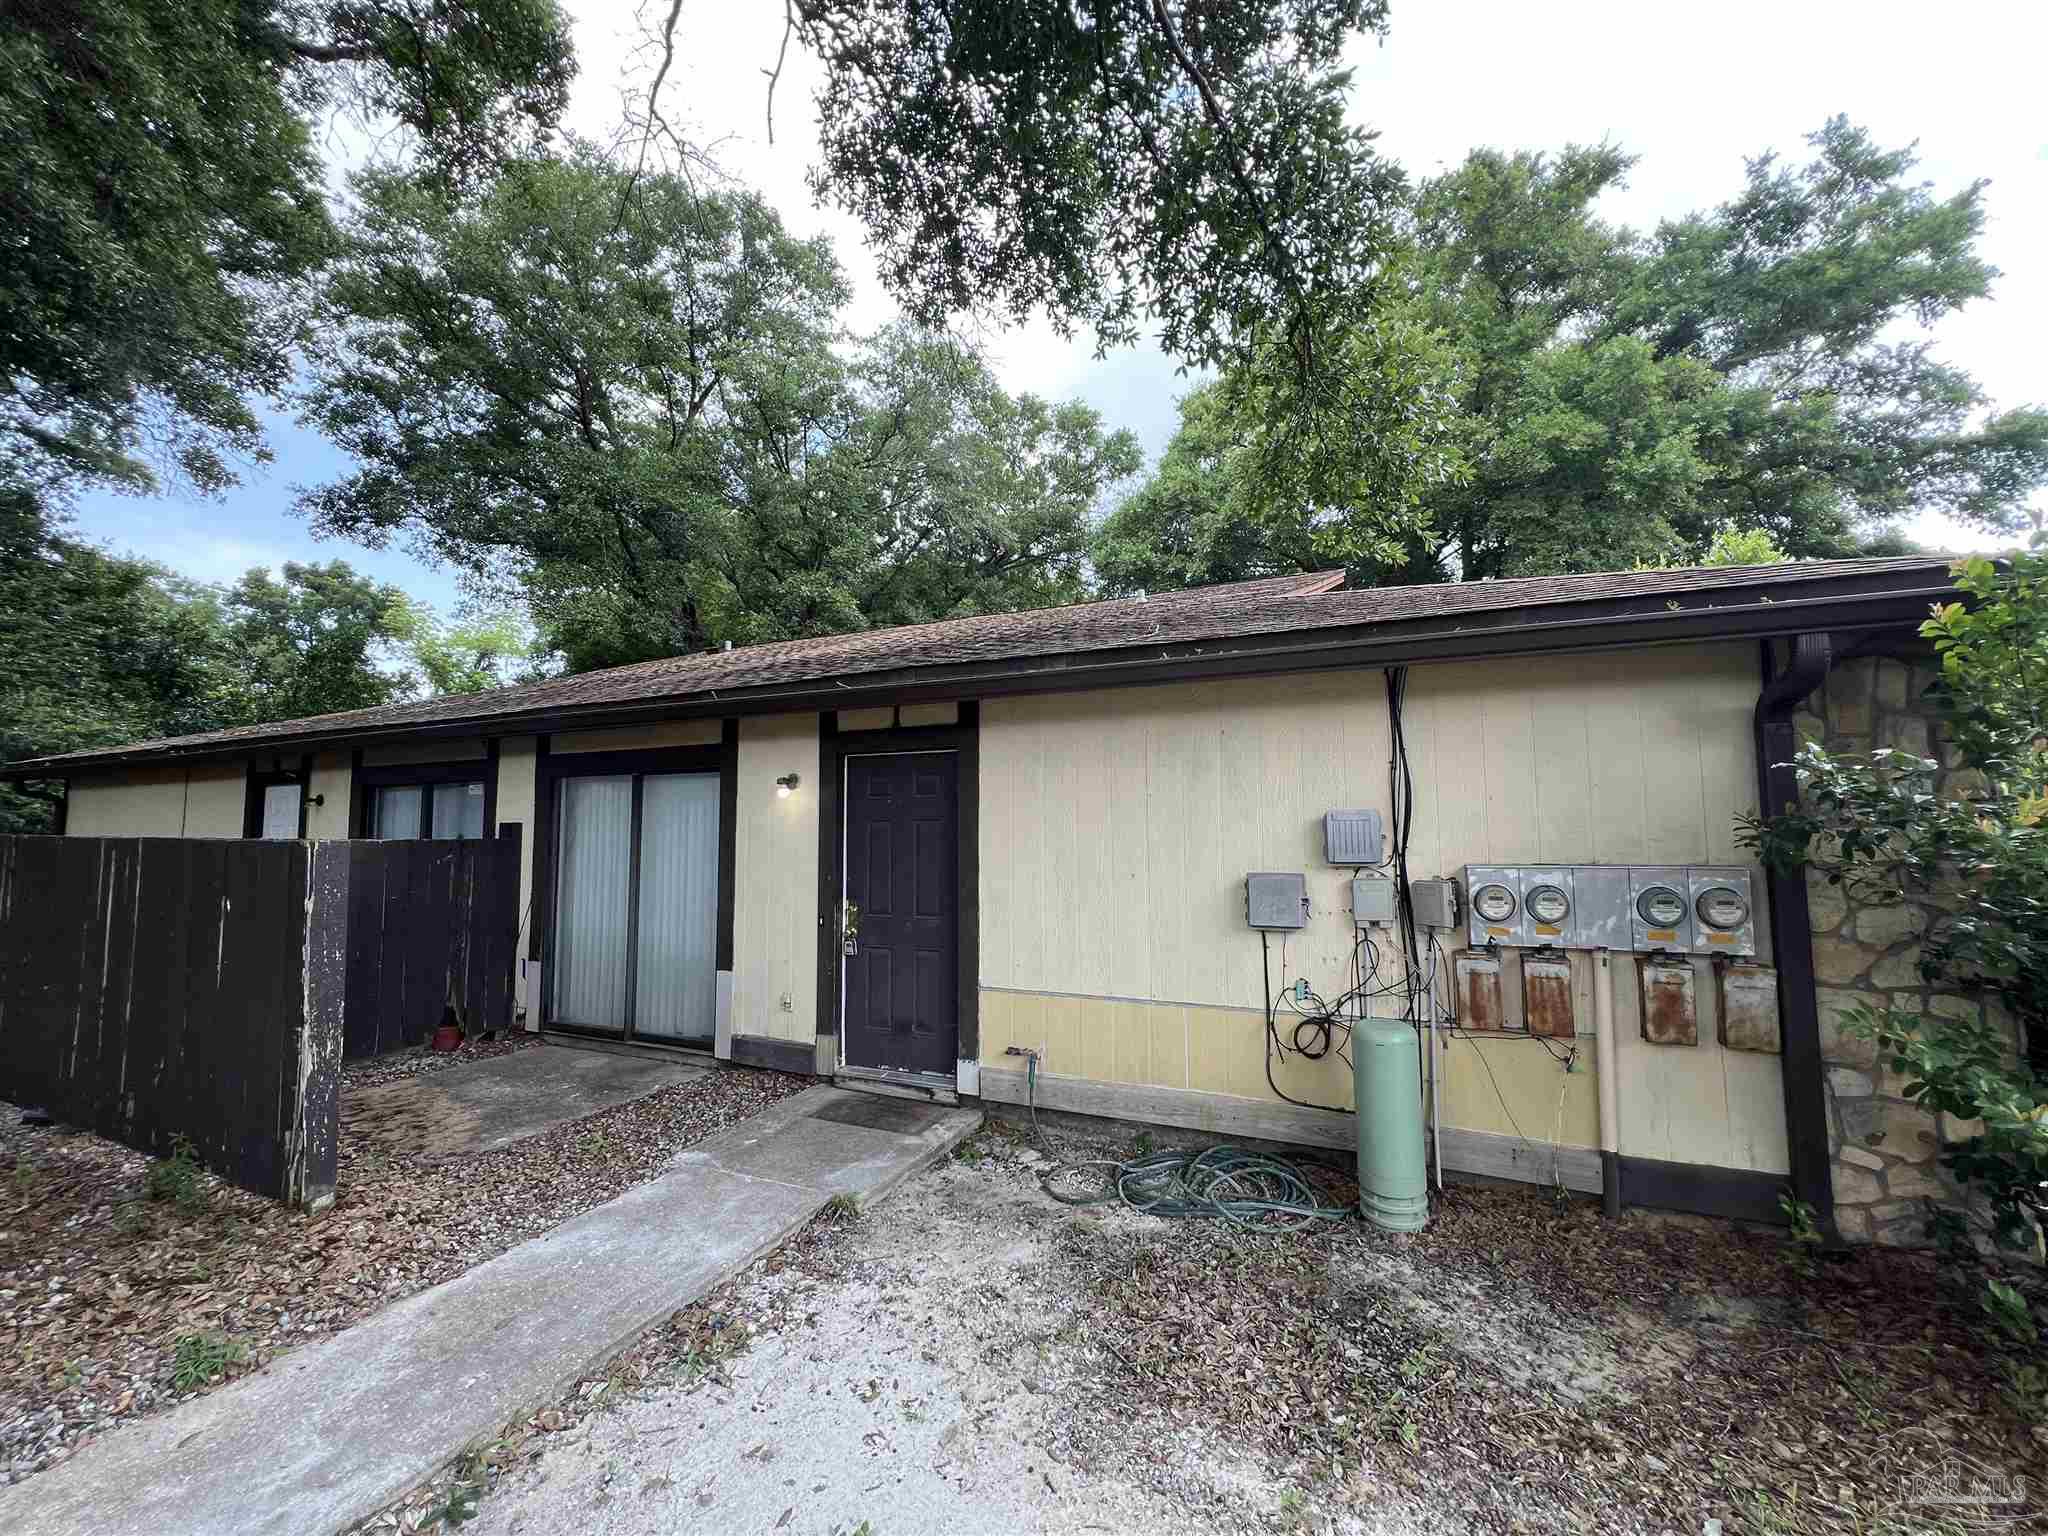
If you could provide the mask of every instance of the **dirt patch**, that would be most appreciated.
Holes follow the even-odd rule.
[[[2038,1472],[2048,1435],[2019,1412],[1972,1304],[1944,1288],[1926,1256],[1871,1250],[1805,1274],[1780,1235],[1632,1214],[1618,1225],[1542,1191],[1453,1188],[1424,1234],[1391,1235],[1356,1224],[1284,1236],[1053,1204],[1038,1185],[1050,1162],[1026,1136],[998,1126],[858,1220],[821,1223],[528,1422],[462,1485],[461,1511],[501,1536],[566,1529],[622,1535],[711,1526],[841,1535],[867,1521],[886,1536],[965,1529],[1544,1532],[1814,1533],[2048,1529],[2036,1477],[2023,1504],[1962,1511],[1926,1502],[1944,1486]],[[384,1518],[383,1529],[426,1527],[456,1485],[452,1477]],[[1061,1132],[1061,1149],[1080,1156],[1133,1149]]]
[[[88,1134],[22,1127],[18,1109],[0,1103],[0,1465],[10,1483],[43,1469],[120,1420],[161,1409],[265,1364],[286,1349],[345,1328],[383,1305],[446,1279],[660,1173],[679,1151],[809,1084],[804,1078],[727,1068],[499,1149],[429,1165],[342,1143],[336,1204],[315,1219],[197,1172],[185,1200],[147,1198],[151,1159]]]

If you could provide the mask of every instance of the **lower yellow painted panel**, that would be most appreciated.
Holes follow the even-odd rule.
[[[1042,1073],[1102,1082],[1182,1089],[1278,1102],[1268,1082],[1264,1018],[1254,1011],[983,988],[981,999],[981,1060],[998,1067],[1011,1046],[1038,1051]],[[1590,1043],[1576,1052],[1570,1072],[1540,1041],[1523,1036],[1480,1041],[1462,1038],[1446,1042],[1439,1063],[1439,1098],[1442,1126],[1576,1147],[1598,1146],[1597,1085]],[[1353,1104],[1351,1070],[1334,1048],[1317,1060],[1289,1051],[1273,1053],[1273,1081],[1288,1097],[1314,1105],[1349,1110]],[[1283,1042],[1292,1045],[1295,1021],[1291,1016],[1278,1022]]]

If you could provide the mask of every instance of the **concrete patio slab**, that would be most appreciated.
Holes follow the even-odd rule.
[[[871,1202],[946,1153],[981,1124],[978,1109],[937,1110],[915,1131],[894,1131],[815,1118],[857,1096],[821,1086],[793,1096],[678,1157],[669,1173],[433,1289],[405,1299],[341,1334],[286,1355],[263,1372],[160,1416],[117,1430],[45,1473],[0,1494],[0,1528],[56,1536],[164,1536],[173,1532],[313,1536],[336,1531],[394,1500],[472,1443],[546,1401],[644,1330],[784,1240],[838,1193]]]
[[[570,1121],[703,1075],[710,1068],[679,1061],[544,1045],[411,1078],[343,1090],[339,1128],[344,1145],[395,1160],[410,1158],[430,1160],[494,1150]]]

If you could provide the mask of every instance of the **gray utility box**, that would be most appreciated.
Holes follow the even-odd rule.
[[[1375,876],[1360,876],[1351,880],[1351,897],[1355,927],[1393,925],[1396,914],[1394,883],[1391,879]]]
[[[1374,809],[1328,810],[1324,821],[1326,862],[1331,865],[1359,867],[1377,866],[1383,862],[1383,835],[1381,814]]]
[[[1307,920],[1306,876],[1300,873],[1272,872],[1252,872],[1245,877],[1247,922],[1251,929],[1293,931],[1305,928]]]
[[[1425,879],[1411,882],[1410,897],[1415,923],[1425,929],[1454,929],[1459,923],[1458,887],[1454,881],[1447,879]]]

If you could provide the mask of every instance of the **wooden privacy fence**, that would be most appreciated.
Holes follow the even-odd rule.
[[[519,827],[511,823],[494,839],[478,841],[361,841],[349,843],[349,896],[344,1058],[379,1054],[427,1039],[451,1007],[468,1031],[510,1027],[518,935]]]
[[[0,1095],[148,1152],[165,1154],[182,1135],[206,1165],[241,1186],[317,1208],[332,1199],[336,1169],[340,1064],[349,1044],[365,1053],[423,1039],[452,1005],[472,1029],[510,1025],[519,859],[517,837],[460,844],[0,836]]]

